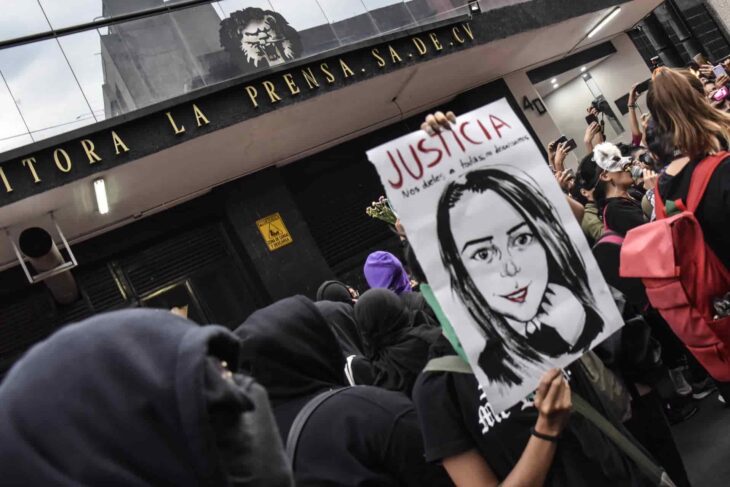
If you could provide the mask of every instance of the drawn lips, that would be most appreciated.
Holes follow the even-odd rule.
[[[528,286],[520,289],[510,294],[504,295],[502,297],[516,303],[525,303],[528,292]]]

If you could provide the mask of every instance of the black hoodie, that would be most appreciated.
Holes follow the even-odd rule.
[[[294,468],[297,486],[430,486],[451,485],[443,469],[425,462],[422,440],[414,408],[408,398],[402,394],[366,386],[356,386],[339,393],[320,406],[311,416],[300,436]],[[304,297],[298,296],[280,301],[251,315],[235,332],[243,339],[242,364],[261,383],[268,389],[282,437],[285,442],[295,417],[308,401],[323,391],[344,387],[343,356],[336,338],[326,321],[311,301]]]
[[[67,485],[81,486],[120,485],[129,486],[291,486],[291,476],[263,389],[248,378],[232,374],[225,366],[236,369],[240,343],[230,331],[218,326],[201,327],[165,311],[129,310],[100,315],[67,327],[30,350],[12,369],[0,387],[0,485],[46,486]]]

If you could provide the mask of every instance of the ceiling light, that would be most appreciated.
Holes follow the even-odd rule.
[[[556,83],[556,84],[551,85],[554,87],[552,88],[558,88],[559,86],[560,85]]]
[[[584,66],[582,67],[581,68],[581,72],[585,72],[587,68]]]
[[[619,14],[621,10],[621,7],[617,7],[600,21],[598,25],[597,25],[588,33],[587,37],[590,38],[592,37]]]
[[[554,84],[557,83],[557,79],[555,78],[554,78],[550,81]]]
[[[469,13],[472,14],[477,14],[481,13],[481,8],[478,0],[470,0],[469,5]]]
[[[109,208],[105,182],[104,178],[99,178],[93,181],[93,185],[96,198],[97,206],[99,213],[103,215],[109,213]]]

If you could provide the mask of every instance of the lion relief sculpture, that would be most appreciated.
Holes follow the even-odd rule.
[[[301,56],[302,52],[302,44],[298,32],[292,28],[283,16],[275,12],[252,7],[231,13],[229,18],[223,20],[220,25],[220,41],[222,46],[229,54],[234,62],[242,67],[254,68],[271,67],[286,63]]]

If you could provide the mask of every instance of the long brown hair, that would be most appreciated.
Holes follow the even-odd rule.
[[[662,131],[673,134],[674,146],[692,159],[704,158],[707,154],[721,151],[730,141],[730,115],[713,108],[704,96],[699,93],[681,73],[667,68],[658,68],[654,73],[652,83],[647,95],[647,104],[652,116],[658,123]]]

